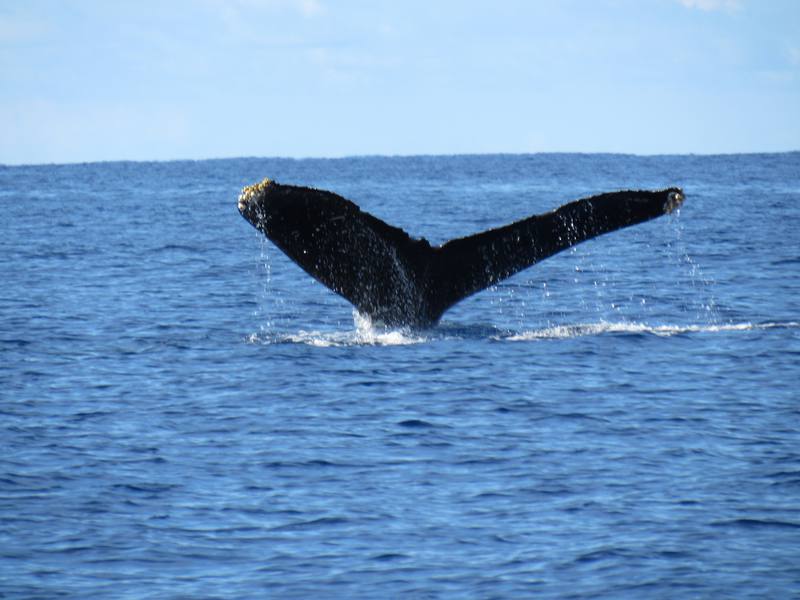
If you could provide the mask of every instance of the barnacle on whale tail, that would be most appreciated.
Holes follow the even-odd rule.
[[[241,192],[238,199],[238,204],[241,210],[252,198],[262,194],[273,182],[268,178],[264,178],[261,182],[244,187]]]

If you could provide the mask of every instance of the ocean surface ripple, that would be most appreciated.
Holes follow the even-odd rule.
[[[350,158],[331,160],[245,159],[189,162],[0,167],[4,234],[0,240],[0,598],[244,598],[400,598],[799,597],[800,580],[800,154],[718,156],[526,155]],[[336,191],[392,224],[437,243],[551,209],[576,197],[617,189],[681,186],[688,197],[679,214],[598,238],[560,254],[454,307],[438,327],[423,332],[375,328],[260,237],[236,212],[238,190],[264,177]]]

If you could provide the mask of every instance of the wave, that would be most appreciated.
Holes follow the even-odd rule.
[[[644,323],[630,322],[600,322],[591,324],[559,325],[518,333],[498,338],[511,341],[527,341],[545,339],[561,339],[608,334],[631,334],[638,335],[647,334],[662,337],[669,337],[677,335],[701,333],[712,333],[794,328],[800,327],[799,322],[740,323],[691,325],[649,325]]]
[[[248,336],[247,341],[251,343],[272,344],[301,344],[318,347],[387,346],[411,345],[440,340],[463,339],[487,339],[497,341],[530,341],[553,340],[605,335],[652,335],[660,337],[670,337],[680,335],[754,331],[776,329],[800,329],[800,322],[789,321],[783,322],[671,325],[654,325],[638,322],[606,322],[554,325],[520,332],[502,331],[494,327],[484,326],[459,326],[451,323],[426,331],[415,331],[407,329],[391,329],[372,324],[369,319],[354,313],[355,329],[346,331],[330,331],[264,332]]]

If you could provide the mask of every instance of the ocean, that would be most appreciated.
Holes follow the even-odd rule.
[[[800,592],[800,153],[704,156],[561,154],[274,159],[0,166],[0,417],[0,598],[790,598]],[[375,330],[343,300],[303,272],[237,214],[239,189],[267,176],[280,182],[323,188],[345,196],[376,216],[434,244],[547,211],[576,198],[619,189],[683,188],[687,200],[678,213],[587,241],[458,304],[432,330]]]

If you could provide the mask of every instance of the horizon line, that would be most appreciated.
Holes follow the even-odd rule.
[[[456,157],[572,155],[583,156],[621,156],[646,158],[651,157],[716,157],[723,156],[784,155],[800,153],[800,148],[792,150],[733,152],[675,152],[653,153],[587,151],[547,151],[525,152],[485,152],[439,153],[381,154],[380,153],[327,156],[263,156],[249,155],[194,158],[146,159],[116,159],[82,160],[59,162],[5,163],[0,161],[0,168],[38,167],[53,166],[74,166],[100,164],[131,163],[144,164],[163,163],[228,161],[239,160],[260,160],[311,161],[367,159]]]

